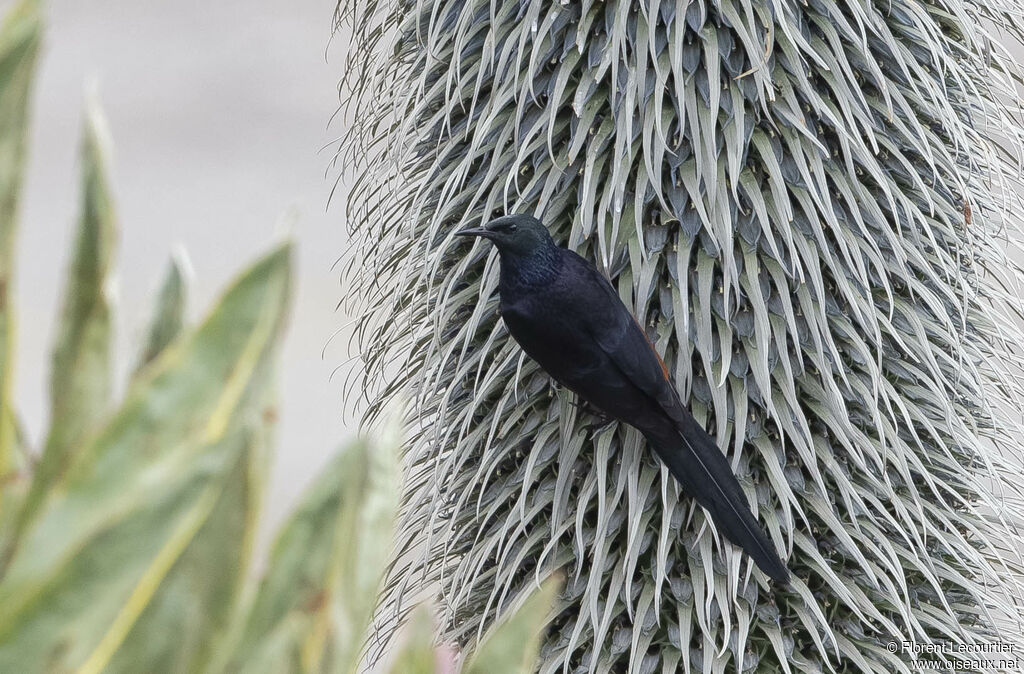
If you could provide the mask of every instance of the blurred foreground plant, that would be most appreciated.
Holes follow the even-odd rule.
[[[98,107],[89,106],[82,148],[82,200],[74,251],[69,266],[51,378],[51,423],[41,455],[34,462],[16,430],[11,392],[13,313],[9,297],[18,193],[23,170],[29,93],[43,25],[37,2],[17,3],[0,30],[0,444],[0,672],[352,672],[358,669],[382,574],[387,565],[398,503],[397,436],[391,429],[353,442],[324,470],[277,537],[261,582],[248,583],[274,420],[274,365],[289,301],[291,246],[281,244],[238,276],[198,327],[184,325],[185,282],[179,266],[173,263],[164,283],[138,366],[122,402],[114,404],[111,371],[112,307],[106,291],[117,237],[116,218],[106,176],[106,135]],[[537,633],[554,591],[550,585],[481,647],[466,669],[472,672],[522,671],[537,651]],[[406,647],[395,653],[393,671],[451,671],[456,659],[434,651],[432,630],[421,615],[410,629]]]

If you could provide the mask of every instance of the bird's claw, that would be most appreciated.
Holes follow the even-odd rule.
[[[609,417],[601,415],[598,420],[584,426],[584,430],[589,434],[598,435],[605,430],[610,427],[615,423],[615,420]]]

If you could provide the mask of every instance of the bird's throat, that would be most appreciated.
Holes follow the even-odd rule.
[[[523,290],[549,284],[557,277],[560,264],[558,249],[554,246],[533,250],[526,254],[521,254],[509,251],[500,253],[500,291],[505,292],[509,290]]]

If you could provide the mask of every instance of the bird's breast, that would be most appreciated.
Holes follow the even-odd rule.
[[[507,301],[503,298],[501,304],[501,315],[510,333],[527,354],[557,379],[564,382],[573,375],[564,371],[571,364],[574,372],[585,371],[600,366],[601,355],[592,341],[586,335],[575,308],[550,296],[535,296],[523,295]]]

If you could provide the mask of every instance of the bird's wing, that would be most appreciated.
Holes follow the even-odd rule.
[[[657,452],[684,489],[712,514],[712,518],[725,536],[746,550],[764,571],[781,583],[788,583],[788,572],[750,511],[747,499],[733,473],[728,461],[715,441],[696,421],[682,403],[662,360],[635,319],[620,299],[612,286],[597,270],[588,264],[594,279],[593,287],[600,287],[607,296],[601,305],[609,308],[607,312],[594,316],[589,327],[592,337],[613,365],[638,389],[659,406],[675,428],[676,438],[648,436]]]
[[[591,316],[589,331],[597,344],[610,360],[633,385],[658,404],[669,418],[677,425],[684,423],[690,415],[682,405],[677,392],[671,381],[667,367],[635,318],[623,303],[610,282],[591,265],[581,258],[592,280],[587,287],[598,288],[605,297],[600,305],[610,310]]]

